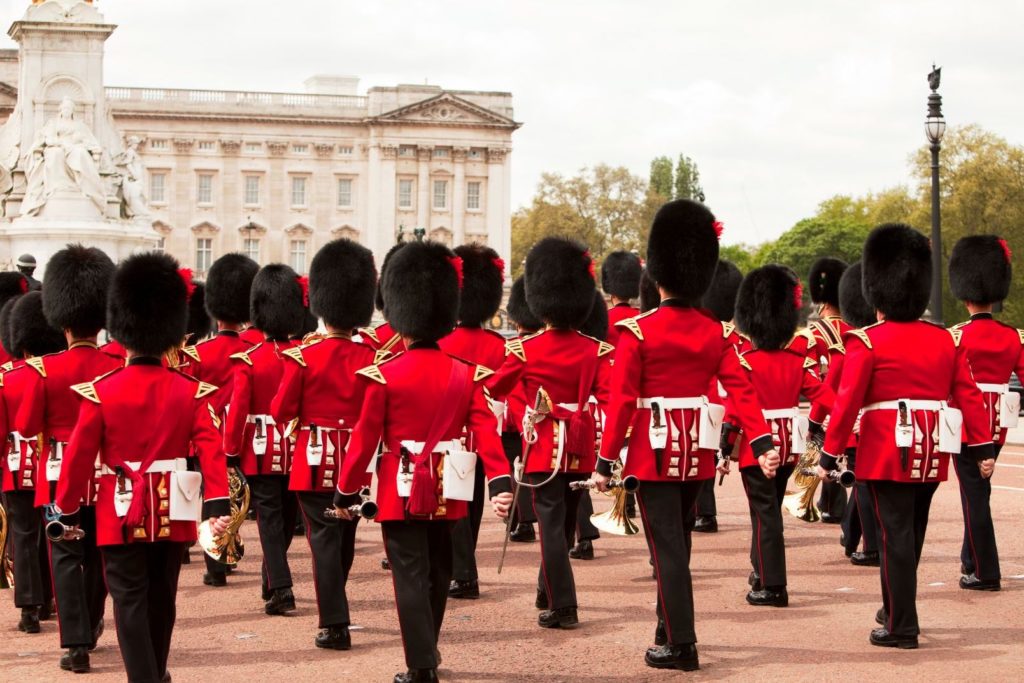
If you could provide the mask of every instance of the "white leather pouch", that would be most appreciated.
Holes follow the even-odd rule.
[[[1018,426],[1021,400],[1020,395],[1012,391],[1008,391],[1000,395],[1000,403],[999,407],[1000,413],[1000,426],[1004,428],[1013,428]]]
[[[474,495],[477,461],[476,453],[465,451],[448,451],[445,456],[443,470],[443,478],[442,489],[444,498],[451,500],[472,501]]]
[[[7,465],[8,471],[14,473],[20,471],[21,457],[20,440],[15,436],[12,441],[7,444],[8,448],[7,455]]]
[[[715,451],[719,450],[722,427],[722,423],[725,412],[725,406],[707,402],[699,409],[699,418],[700,422],[699,429],[698,448]]]
[[[133,487],[131,479],[124,476],[122,491],[122,482],[115,480],[114,499],[114,504],[115,514],[120,518],[125,517],[131,504],[133,495],[132,491]]]
[[[195,522],[200,518],[202,499],[200,493],[202,485],[202,476],[201,472],[183,471],[172,471],[169,476],[170,481],[169,508],[169,518],[173,521]]]
[[[960,453],[962,440],[962,425],[963,421],[962,412],[958,409],[947,406],[939,411],[939,438],[938,451],[945,453]]]
[[[806,446],[809,427],[809,421],[807,417],[802,415],[798,415],[792,419],[791,446],[791,453],[796,454],[801,454],[806,452]]]

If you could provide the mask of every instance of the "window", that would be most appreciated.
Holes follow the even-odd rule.
[[[433,184],[433,209],[443,209],[447,208],[447,195],[448,181],[444,180],[435,180]]]
[[[292,152],[295,154],[304,154],[308,153],[309,146],[306,144],[294,144],[292,147]]]
[[[481,207],[481,182],[469,182],[467,185],[467,199],[466,208],[472,210],[479,210]]]
[[[449,150],[446,148],[435,148],[433,151],[433,158],[449,158]]]
[[[167,174],[163,172],[158,173],[151,173],[150,178],[150,200],[154,203],[162,203],[166,202],[166,184]]]
[[[344,156],[351,156],[354,150],[352,146],[341,146],[338,148],[340,154]]]
[[[256,175],[245,175],[244,198],[245,205],[256,205],[260,204],[260,176]]]
[[[415,147],[411,146],[399,146],[399,156],[404,157],[413,157],[416,155],[416,151]]]
[[[200,204],[211,204],[213,201],[212,193],[213,183],[213,174],[199,174],[197,177],[197,202]]]
[[[470,149],[467,156],[471,159],[477,159],[481,158],[481,149]]]
[[[151,149],[156,150],[164,150],[168,149],[167,140],[151,140],[150,145]]]
[[[262,144],[255,142],[250,142],[245,144],[245,151],[248,153],[258,153],[262,151]]]
[[[398,207],[402,209],[409,209],[413,208],[413,201],[414,181],[411,179],[400,179],[398,185]]]
[[[256,238],[245,238],[243,241],[243,253],[254,261],[258,263],[260,262],[260,240]]]
[[[215,151],[215,141],[198,141],[198,147],[199,151]]]
[[[306,270],[306,248],[307,244],[306,240],[291,240],[289,254],[289,266],[298,273],[304,273]]]
[[[338,182],[337,207],[347,208],[352,206],[352,179],[346,178],[339,178]]]
[[[306,206],[306,192],[307,178],[302,176],[293,176],[291,184],[291,205],[299,207]]]
[[[205,274],[212,263],[212,238],[198,238],[196,242],[196,271],[201,274]]]

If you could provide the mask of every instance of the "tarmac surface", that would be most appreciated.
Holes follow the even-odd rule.
[[[1002,593],[972,593],[958,588],[962,517],[954,472],[936,495],[919,574],[920,650],[900,651],[872,647],[867,640],[880,599],[879,569],[853,567],[843,555],[838,527],[786,519],[790,606],[783,609],[748,606],[744,601],[748,570],[749,518],[739,478],[733,473],[718,491],[720,533],[694,535],[693,568],[701,671],[687,674],[649,670],[641,657],[653,639],[655,590],[643,536],[601,538],[593,561],[574,561],[582,625],[571,632],[538,629],[533,605],[540,544],[512,544],[503,575],[495,574],[504,528],[488,511],[480,536],[481,600],[450,601],[440,645],[442,681],[656,681],[668,679],[770,681],[874,680],[1024,680],[1024,539],[1019,532],[1024,509],[1024,446],[1007,446],[996,469],[993,497],[1003,576]],[[352,651],[318,651],[312,644],[318,629],[309,551],[304,538],[295,538],[290,556],[299,610],[286,618],[264,616],[259,585],[260,550],[254,523],[243,527],[248,553],[226,588],[213,589],[202,586],[203,565],[197,550],[182,571],[176,627],[169,666],[175,683],[207,681],[328,681],[332,683],[390,681],[394,673],[405,670],[389,574],[380,568],[382,549],[377,525],[360,526],[355,564],[348,589],[353,614]],[[0,681],[124,681],[124,676],[108,601],[107,630],[92,658],[94,672],[83,678],[60,671],[56,621],[44,622],[42,635],[19,634],[11,593],[0,594]],[[607,509],[608,498],[596,497],[598,511]]]

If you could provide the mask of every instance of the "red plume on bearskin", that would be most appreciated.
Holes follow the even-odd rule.
[[[505,261],[499,257],[492,259],[492,262],[502,276],[504,276],[505,266]]]
[[[802,299],[803,293],[803,289],[802,285],[798,279],[794,288],[794,305],[798,311],[802,309],[803,305]]]
[[[448,258],[449,263],[451,264],[456,273],[458,286],[460,290],[464,287],[464,279],[463,260],[457,256],[453,256]]]
[[[180,268],[178,271],[179,275],[186,286],[186,300],[190,302],[195,290],[195,285],[193,281],[193,271],[189,268]]]
[[[720,240],[722,235],[724,231],[724,224],[720,221],[713,221],[713,227],[717,238]]]
[[[998,242],[1003,250],[1008,264],[1012,263],[1012,252],[1008,244],[1005,239],[999,237]]]
[[[296,281],[299,285],[302,295],[303,306],[307,308],[309,307],[309,279],[305,276],[296,276]]]

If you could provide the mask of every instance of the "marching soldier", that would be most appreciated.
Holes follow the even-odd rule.
[[[784,348],[796,330],[802,305],[802,287],[790,269],[776,265],[769,265],[754,270],[745,277],[739,289],[735,312],[737,326],[750,341],[750,347],[741,354],[744,368],[749,375],[762,409],[762,416],[770,427],[774,446],[780,456],[780,464],[771,479],[763,472],[749,443],[741,440],[739,450],[739,467],[750,510],[752,529],[750,557],[753,571],[749,581],[751,588],[745,599],[750,605],[784,607],[788,605],[787,581],[782,506],[788,480],[805,449],[806,424],[799,408],[800,397],[805,396],[814,403],[830,407],[834,398],[833,392],[818,379],[813,359]],[[729,399],[725,422],[736,423],[737,403]],[[728,460],[723,460],[722,472],[728,472]]]
[[[1008,428],[1017,424],[1020,398],[1009,389],[1008,383],[1011,371],[1024,377],[1024,332],[996,321],[992,315],[994,306],[1007,298],[1011,282],[1012,268],[1011,252],[1005,240],[993,235],[972,235],[960,239],[953,249],[949,264],[949,281],[954,295],[963,302],[971,316],[970,320],[954,327],[951,332],[957,345],[965,351],[975,379],[983,395],[996,459],[1005,441]],[[962,572],[959,587],[969,590],[1000,591],[1001,574],[990,505],[991,477],[985,477],[975,465],[967,444],[953,457],[961,493],[965,527],[961,554]]]
[[[723,323],[732,323],[736,304],[736,299],[743,277],[739,269],[729,260],[720,259],[709,289],[702,299],[702,306]],[[717,508],[715,496],[715,479],[711,478],[704,482],[697,503],[695,521],[693,531],[703,533],[714,533],[718,532],[717,515]],[[740,350],[743,340],[740,336],[736,334],[737,350]],[[719,396],[712,396],[711,398],[724,400],[719,391]],[[718,390],[717,379],[714,388]]]
[[[501,451],[496,422],[482,384],[491,372],[442,353],[436,342],[456,328],[461,262],[449,248],[435,242],[409,243],[395,254],[381,280],[385,315],[407,346],[409,351],[357,372],[357,380],[366,385],[366,397],[343,464],[335,501],[337,515],[349,518],[348,506],[357,502],[366,472],[382,439],[385,447],[375,467],[378,480],[377,501],[386,551],[392,568],[400,628],[408,671],[395,676],[396,683],[437,681],[438,652],[437,644],[447,602],[452,560],[450,524],[464,516],[475,485],[474,467],[483,467],[488,478],[492,507],[501,518],[507,515],[512,496],[507,463]],[[471,433],[477,454],[464,452],[460,441],[465,429]]]
[[[639,285],[643,266],[638,256],[630,252],[621,250],[612,252],[606,256],[601,266],[601,288],[610,299],[612,305],[608,312],[607,342],[613,346],[617,343],[619,331],[616,325],[619,321],[634,317],[641,312],[631,302],[639,297]]]
[[[264,610],[269,615],[282,615],[295,609],[292,578],[287,557],[296,521],[298,504],[295,495],[287,490],[291,455],[284,425],[276,422],[271,413],[271,404],[280,385],[285,366],[285,351],[296,346],[291,337],[301,329],[304,317],[305,283],[291,268],[282,264],[263,266],[252,282],[250,304],[252,324],[265,335],[265,341],[247,351],[233,354],[234,370],[231,400],[224,431],[224,443],[229,466],[240,467],[249,482],[264,557],[262,568]]]
[[[927,237],[905,225],[887,224],[874,229],[866,241],[862,263],[864,295],[877,311],[881,322],[846,334],[846,353],[840,385],[820,461],[819,477],[838,467],[836,456],[844,450],[855,422],[861,410],[856,475],[868,483],[882,535],[881,571],[883,606],[875,616],[881,627],[871,632],[870,642],[876,646],[912,649],[918,646],[919,625],[916,607],[916,569],[923,546],[931,501],[940,481],[946,479],[950,454],[961,451],[961,422],[969,445],[963,450],[970,466],[978,468],[980,477],[990,478],[995,466],[991,429],[981,393],[972,376],[965,349],[957,347],[952,336],[943,328],[918,320],[927,307],[931,286],[931,250]]]
[[[851,328],[842,318],[839,306],[838,290],[841,277],[847,267],[846,263],[837,258],[820,258],[813,263],[808,277],[811,301],[817,305],[818,320],[811,322],[809,328],[815,342],[811,356],[817,358],[820,377],[825,378],[833,360],[843,352],[842,339]],[[817,505],[821,512],[821,522],[829,524],[839,524],[842,520],[847,502],[847,492],[838,482],[823,481],[820,486],[820,493]]]
[[[6,306],[10,355],[22,359],[2,375],[2,391],[5,431],[3,435],[7,445],[6,461],[3,471],[3,491],[10,530],[9,539],[15,582],[14,598],[16,607],[21,608],[20,630],[27,633],[39,633],[41,620],[51,616],[52,586],[41,519],[36,506],[36,486],[47,487],[47,482],[36,480],[37,462],[42,455],[42,438],[39,433],[25,434],[17,431],[17,413],[26,399],[36,370],[28,365],[28,361],[66,348],[64,337],[59,331],[49,326],[43,313],[41,291],[32,291],[8,302]]]
[[[493,397],[504,398],[521,385],[530,404],[544,391],[551,402],[550,412],[536,424],[534,439],[524,433],[525,460],[522,483],[531,492],[541,537],[541,557],[536,604],[541,611],[537,623],[544,628],[572,628],[578,624],[576,589],[568,552],[575,531],[580,492],[570,487],[571,482],[586,480],[594,468],[596,425],[589,399],[595,395],[602,406],[607,400],[609,364],[613,347],[577,332],[593,306],[595,289],[593,261],[583,246],[563,238],[545,238],[533,246],[526,259],[525,280],[528,307],[547,325],[543,332],[508,343],[505,363],[488,384]]]
[[[115,268],[109,257],[99,249],[73,245],[52,255],[47,265],[41,307],[50,326],[63,332],[68,345],[67,351],[28,359],[27,365],[35,372],[25,372],[26,388],[16,417],[15,430],[22,434],[41,434],[42,451],[36,463],[36,507],[44,507],[52,502],[61,470],[62,459],[78,417],[81,398],[71,387],[97,378],[122,366],[124,362],[97,349],[97,335],[105,324],[107,293]],[[81,503],[80,525],[86,536],[80,540],[51,544],[49,554],[60,629],[61,647],[68,651],[60,659],[60,668],[78,673],[90,671],[89,650],[94,648],[103,629],[104,606],[107,594],[98,547],[96,543],[95,484],[92,480]]]
[[[183,348],[184,371],[199,380],[219,388],[208,399],[218,418],[218,423],[223,425],[227,415],[227,408],[232,394],[234,370],[233,355],[244,352],[253,346],[239,336],[250,319],[249,302],[252,282],[259,268],[255,261],[241,253],[229,253],[220,257],[211,265],[207,276],[205,296],[205,311],[216,323],[217,332],[214,337]],[[204,554],[207,569],[202,580],[206,586],[226,586],[226,566]]]
[[[185,544],[197,540],[198,488],[202,485],[215,516],[209,520],[215,535],[225,532],[228,519],[227,483],[223,452],[207,398],[215,388],[161,365],[161,357],[185,337],[188,287],[171,256],[153,252],[129,257],[117,268],[110,291],[108,330],[128,348],[128,366],[73,388],[82,398],[78,419],[63,460],[53,513],[65,527],[65,539],[74,535],[81,522],[80,501],[89,493],[98,452],[101,464],[96,507],[96,542],[102,551],[106,583],[114,602],[119,646],[129,681],[150,682],[171,680],[166,668],[174,623],[178,580]],[[187,459],[196,452],[201,473],[188,471]]]
[[[349,605],[345,590],[353,560],[357,520],[326,519],[324,511],[333,506],[333,495],[338,483],[338,474],[363,402],[366,384],[353,380],[357,371],[373,364],[375,351],[352,340],[353,330],[368,323],[373,312],[376,274],[371,251],[345,238],[328,243],[315,255],[310,268],[310,307],[322,319],[327,333],[302,346],[285,350],[284,375],[270,411],[277,424],[287,424],[297,419],[297,434],[288,489],[296,491],[313,560],[313,574],[321,630],[314,640],[319,648],[346,650],[351,649]],[[368,486],[370,474],[364,476]]]
[[[623,474],[640,478],[637,495],[658,582],[658,627],[655,633],[655,645],[646,652],[645,661],[650,667],[689,670],[699,669],[694,623],[693,594],[689,569],[690,537],[688,522],[704,479],[713,478],[722,408],[714,412],[706,395],[716,375],[736,404],[741,426],[766,477],[772,476],[780,463],[753,389],[731,340],[732,326],[715,320],[699,307],[717,266],[721,226],[703,204],[682,199],[667,203],[657,213],[650,232],[647,257],[648,273],[660,289],[661,305],[646,314],[618,323],[624,329],[616,355],[612,381],[613,391],[601,453],[594,479],[600,488],[606,487],[627,435],[631,431]]]
[[[11,300],[23,294],[28,292],[28,282],[20,273],[8,272],[0,272],[0,309]],[[0,347],[0,367],[7,365],[15,360],[1,344]]]
[[[34,273],[37,267],[37,262],[34,256],[26,253],[22,255],[17,259],[16,266],[17,270],[25,279],[28,285],[28,291],[40,291],[42,286],[40,282],[34,278]]]
[[[492,248],[475,245],[463,245],[453,250],[463,265],[463,284],[459,299],[459,322],[454,331],[439,341],[442,351],[454,357],[483,367],[493,372],[498,369],[504,360],[505,338],[498,333],[482,326],[498,312],[503,294],[504,262]],[[470,503],[468,514],[453,526],[453,577],[449,591],[449,597],[461,599],[476,599],[480,596],[476,558],[477,540],[486,497],[483,468],[477,468],[474,500]],[[506,409],[503,401],[492,401],[490,406],[500,421]],[[466,451],[476,451],[470,434],[466,436]]]
[[[359,330],[359,335],[362,342],[377,351],[383,351],[389,354],[396,354],[405,350],[401,337],[395,331],[389,321],[385,321],[376,327],[366,327]],[[393,246],[386,254],[381,266],[380,278],[382,279],[391,259],[401,249],[408,243],[402,242]],[[383,313],[384,307],[383,292],[378,288],[375,298],[375,308]]]

